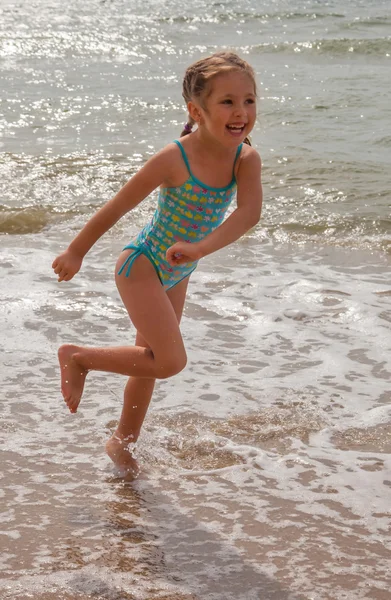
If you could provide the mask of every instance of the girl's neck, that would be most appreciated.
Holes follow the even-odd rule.
[[[194,149],[196,152],[201,151],[207,153],[210,157],[218,160],[225,159],[229,159],[236,155],[237,147],[230,148],[222,144],[209,135],[209,133],[200,126],[192,135],[193,137]]]
[[[233,168],[237,151],[237,147],[228,147],[223,145],[207,134],[205,135],[202,129],[198,129],[189,136],[184,138],[184,145],[186,154],[189,161],[190,171],[193,177],[204,184],[213,188],[225,188],[232,182],[232,178],[234,174]]]

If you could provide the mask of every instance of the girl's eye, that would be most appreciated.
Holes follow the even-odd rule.
[[[248,104],[254,104],[255,102],[255,100],[251,98],[250,98],[245,101],[247,105]],[[223,104],[231,104],[233,103],[231,99],[226,99],[221,102]]]

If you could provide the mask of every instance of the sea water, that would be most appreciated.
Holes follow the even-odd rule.
[[[60,2],[49,0],[8,2],[0,2],[0,186],[1,440],[2,444],[0,594],[1,600],[359,600],[387,600],[391,586],[390,502],[391,498],[391,344],[390,93],[391,15],[389,1],[244,0],[183,4],[176,0]],[[264,211],[260,224],[236,243],[204,259],[192,277],[182,326],[189,366],[177,377],[158,383],[137,449],[143,475],[131,485],[115,471],[103,449],[119,418],[125,378],[101,373],[90,374],[78,413],[70,416],[61,397],[56,349],[64,341],[98,346],[133,343],[134,334],[113,282],[114,264],[121,249],[153,214],[157,194],[153,194],[108,232],[87,255],[82,271],[71,282],[58,284],[50,265],[95,210],[116,193],[152,154],[177,137],[186,119],[180,83],[187,64],[219,49],[234,49],[254,66],[259,86],[258,119],[251,140],[263,158]]]

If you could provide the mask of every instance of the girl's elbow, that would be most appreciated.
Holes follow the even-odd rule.
[[[259,221],[261,217],[261,208],[255,207],[251,207],[251,209],[243,209],[238,215],[238,217],[240,213],[240,220],[241,224],[240,227],[247,231],[251,229],[256,226]]]
[[[255,202],[250,206],[246,207],[243,213],[244,218],[246,223],[250,228],[255,226],[259,221],[261,217],[262,203]]]
[[[257,225],[261,218],[261,208],[258,209],[251,212],[248,217],[249,228],[255,227]]]
[[[262,208],[260,207],[256,212],[254,217],[255,219],[255,225],[260,221],[262,214]]]

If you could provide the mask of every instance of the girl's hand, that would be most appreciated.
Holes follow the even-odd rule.
[[[173,266],[181,265],[199,260],[203,256],[198,243],[181,242],[177,242],[172,246],[167,249],[166,254],[166,258],[170,265]]]
[[[53,270],[58,276],[58,282],[71,280],[74,276],[80,269],[84,258],[74,253],[68,249],[57,257],[54,261],[52,265]]]

